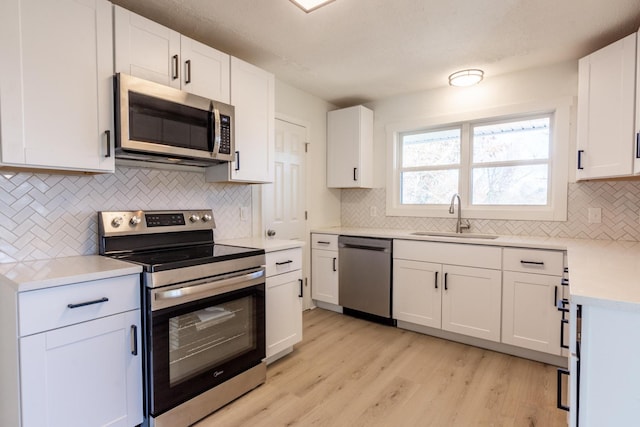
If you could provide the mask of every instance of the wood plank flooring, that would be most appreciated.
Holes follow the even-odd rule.
[[[295,347],[294,352],[268,367],[266,383],[196,424],[197,427],[238,426],[481,426],[566,426],[566,412],[556,409],[555,403],[556,383],[556,368],[548,365],[373,323],[320,309],[304,312],[304,328],[303,341]]]

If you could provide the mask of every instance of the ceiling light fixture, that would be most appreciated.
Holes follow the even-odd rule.
[[[317,9],[331,2],[336,0],[290,0],[295,4],[307,13]]]
[[[449,85],[454,86],[460,87],[471,86],[478,83],[483,80],[484,72],[479,69],[467,69],[465,70],[458,71],[449,75]]]

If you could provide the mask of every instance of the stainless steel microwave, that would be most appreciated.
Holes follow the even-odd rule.
[[[115,104],[115,149],[116,157],[125,159],[197,166],[205,166],[234,160],[234,107],[230,105],[159,84],[124,74],[119,73],[114,76]]]

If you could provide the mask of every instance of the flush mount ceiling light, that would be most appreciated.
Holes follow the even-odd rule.
[[[484,72],[479,69],[467,69],[465,70],[457,71],[449,76],[449,85],[454,86],[460,87],[471,86],[480,82],[483,78]]]
[[[336,0],[290,0],[295,4],[307,13],[317,9],[331,2]]]

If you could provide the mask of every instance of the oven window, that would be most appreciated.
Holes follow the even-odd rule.
[[[154,143],[169,146],[209,151],[213,150],[209,142],[211,138],[211,112],[129,91],[129,138],[136,141]]]
[[[255,326],[254,296],[248,296],[219,304],[213,305],[188,313],[169,318],[169,383],[171,387],[209,370],[213,367],[220,366],[237,356],[245,353],[255,348],[257,340]]]

